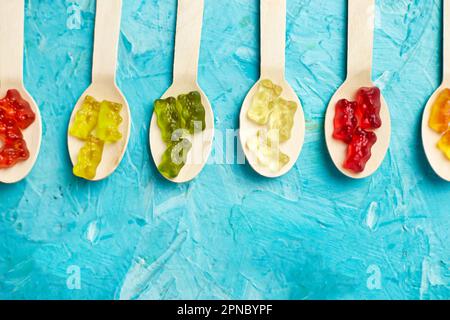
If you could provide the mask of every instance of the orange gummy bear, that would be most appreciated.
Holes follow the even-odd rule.
[[[446,157],[450,160],[450,130],[443,135],[438,144],[438,148],[443,152]]]
[[[429,121],[429,127],[438,133],[442,133],[446,132],[449,128],[450,120],[450,89],[444,89],[439,95],[434,103],[432,107],[431,114]]]

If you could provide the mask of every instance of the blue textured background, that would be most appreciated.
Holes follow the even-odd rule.
[[[346,64],[346,0],[288,0],[287,76],[303,103],[307,122],[306,144],[294,169],[282,179],[268,180],[258,176],[245,165],[208,165],[195,182],[179,186],[164,181],[158,174],[149,155],[148,127],[153,101],[167,89],[171,82],[176,0],[124,0],[118,76],[118,82],[130,102],[133,124],[129,149],[118,171],[104,182],[90,183],[72,177],[66,146],[66,130],[72,107],[90,82],[95,0],[27,0],[26,7],[25,83],[41,108],[44,125],[43,145],[35,168],[26,180],[15,185],[0,185],[0,298],[47,298],[81,299],[139,298],[171,299],[180,298],[371,299],[380,298],[417,299],[450,299],[450,270],[449,223],[450,185],[438,179],[427,164],[421,144],[419,125],[423,107],[441,80],[441,0],[377,0],[374,78],[382,89],[392,113],[393,131],[391,148],[380,170],[372,177],[363,181],[348,180],[335,169],[327,153],[322,132],[325,107],[333,93],[344,80]],[[258,78],[259,48],[259,0],[206,0],[199,81],[212,103],[218,130],[237,128],[240,106],[248,90]],[[73,290],[66,283],[74,266],[81,271],[81,289]],[[81,26],[75,25],[77,9],[81,12]],[[216,150],[223,150],[223,141],[216,141]],[[373,277],[381,281],[374,288]]]

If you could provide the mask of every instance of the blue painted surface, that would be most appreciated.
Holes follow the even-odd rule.
[[[450,202],[450,185],[438,179],[427,164],[421,144],[419,124],[424,105],[441,79],[441,1],[420,0],[410,1],[377,0],[374,75],[391,109],[393,126],[392,146],[380,170],[372,177],[363,181],[352,181],[338,173],[327,154],[322,129],[326,104],[345,77],[346,0],[288,0],[287,77],[302,100],[307,122],[306,144],[294,169],[282,179],[270,180],[257,176],[247,165],[209,164],[195,182],[179,186],[171,184],[160,178],[149,155],[148,127],[153,101],[163,93],[171,82],[176,0],[124,0],[118,81],[130,103],[133,125],[129,149],[117,172],[104,182],[90,183],[73,178],[66,148],[66,130],[72,107],[90,82],[95,0],[27,0],[26,5],[26,38],[25,75],[26,85],[41,107],[44,124],[43,146],[35,168],[27,180],[12,186],[0,185],[0,299],[38,298],[89,299],[133,298],[138,299],[212,298],[341,299],[446,299],[450,298],[449,206]],[[248,90],[258,78],[258,12],[258,0],[206,0],[199,81],[212,102],[218,131],[237,128],[240,106]],[[214,155],[218,158],[225,143],[216,140]]]

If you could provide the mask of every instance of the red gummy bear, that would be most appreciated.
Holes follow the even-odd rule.
[[[25,140],[21,139],[17,139],[7,143],[1,148],[0,153],[0,169],[10,168],[18,163],[18,162],[27,160],[29,157],[29,152]]]
[[[7,142],[20,139],[24,139],[22,133],[15,120],[14,120],[6,115],[5,111],[0,109],[0,139],[5,143],[9,143]]]
[[[35,114],[32,110],[28,102],[22,99],[19,92],[16,90],[8,90],[6,97],[0,100],[0,169],[10,168],[18,163],[18,162],[27,160],[30,155],[25,141],[22,134],[21,129],[27,129],[35,120]]]
[[[381,104],[381,97],[380,90],[376,87],[371,88],[362,88],[358,90],[357,95],[357,108],[356,115],[359,120],[359,124],[362,129],[377,129],[381,127],[382,121],[380,116]]]
[[[377,137],[374,132],[366,131],[358,126],[353,135],[352,141],[350,143],[348,147],[347,153],[347,157],[344,163],[344,168],[359,173],[363,172],[368,161],[372,155],[371,150],[373,146],[377,141]]]
[[[338,140],[341,140],[348,144],[352,141],[353,134],[358,124],[358,120],[355,115],[357,106],[357,102],[351,102],[345,99],[341,99],[336,105],[336,111],[334,121],[334,130],[333,137]]]
[[[363,172],[367,163],[372,156],[371,151],[372,147],[378,141],[375,132],[365,130],[374,130],[381,127],[382,121],[380,116],[381,106],[381,95],[380,90],[376,87],[372,88],[360,88],[357,93],[356,98],[356,102],[351,102],[344,99],[339,101],[336,105],[336,111],[334,121],[334,131],[333,136],[335,139],[344,141],[348,146],[346,159],[344,163],[344,168],[359,173]]]
[[[25,129],[29,127],[35,120],[36,116],[31,107],[29,103],[23,99],[18,91],[14,89],[7,91],[6,97],[0,100],[0,109],[5,111],[7,116],[15,120],[20,129]]]

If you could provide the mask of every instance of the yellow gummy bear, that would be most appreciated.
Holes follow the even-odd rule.
[[[439,133],[444,133],[449,129],[450,121],[450,89],[444,89],[439,95],[434,103],[432,107],[429,123],[430,128]]]
[[[74,175],[84,179],[91,180],[95,178],[97,169],[102,159],[102,155],[104,146],[104,142],[92,136],[89,136],[84,146],[80,149],[78,157],[78,163],[74,166],[73,171]]]
[[[272,102],[272,112],[269,119],[269,133],[274,133],[278,135],[277,139],[280,143],[288,141],[291,137],[291,132],[294,125],[294,118],[297,108],[297,104],[292,101],[288,101],[282,98],[278,98]]]
[[[262,80],[254,97],[251,105],[248,111],[247,115],[249,119],[258,124],[262,125],[267,124],[273,106],[271,102],[280,96],[282,92],[282,87],[275,85],[271,80]]]
[[[95,132],[95,136],[102,141],[111,143],[116,142],[122,139],[122,135],[120,132],[119,127],[123,120],[120,114],[121,108],[122,110],[122,105],[117,103],[106,101],[104,101],[100,104],[97,127]]]
[[[438,144],[438,148],[443,152],[446,157],[450,160],[450,130],[443,135]]]
[[[290,159],[288,155],[284,154],[280,149],[278,143],[274,143],[269,137],[271,133],[264,130],[259,130],[255,136],[249,138],[246,143],[247,147],[257,158],[258,162],[261,166],[269,168],[273,172],[277,172],[281,170],[285,165],[289,163]]]
[[[97,124],[99,112],[99,102],[90,96],[86,96],[78,112],[76,113],[74,121],[72,125],[69,130],[69,134],[74,137],[84,140],[88,139],[89,136],[96,126]]]

